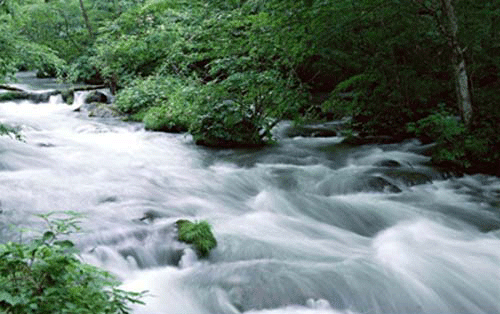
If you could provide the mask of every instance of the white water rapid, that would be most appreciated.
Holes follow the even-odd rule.
[[[419,154],[424,148],[417,142],[389,145],[352,147],[340,144],[341,138],[288,137],[289,124],[280,124],[275,133],[281,137],[276,146],[257,150],[215,150],[195,146],[189,136],[144,131],[141,125],[110,119],[93,119],[73,110],[82,100],[83,94],[77,94],[76,104],[68,106],[54,95],[49,102],[36,105],[27,101],[0,103],[0,122],[20,127],[24,142],[0,136],[0,240],[6,241],[19,235],[8,226],[40,228],[44,225],[33,215],[58,210],[72,210],[86,214],[82,224],[83,233],[73,235],[85,261],[109,270],[122,280],[124,288],[136,291],[149,290],[145,303],[134,308],[137,314],[301,314],[376,313],[489,314],[500,313],[500,179],[482,175],[453,177],[428,166],[429,159]],[[207,260],[198,260],[190,247],[176,241],[175,221],[182,218],[209,221],[219,243]]]

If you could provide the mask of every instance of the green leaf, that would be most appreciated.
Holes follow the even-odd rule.
[[[6,291],[0,291],[0,301],[2,301],[12,306],[15,306],[21,303],[23,299],[18,296],[13,296],[9,293]]]

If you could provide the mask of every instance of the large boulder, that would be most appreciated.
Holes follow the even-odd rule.
[[[73,104],[74,100],[74,91],[70,89],[66,90],[61,91],[61,95],[64,102],[69,105]]]
[[[114,106],[109,104],[103,103],[94,102],[92,103],[87,103],[82,105],[73,111],[86,113],[89,117],[104,118],[112,118],[121,117],[122,115]]]
[[[86,96],[84,101],[86,104],[93,103],[103,103],[107,104],[110,103],[110,98],[104,93],[100,91],[92,91]]]

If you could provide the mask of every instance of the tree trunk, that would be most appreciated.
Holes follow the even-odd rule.
[[[94,34],[90,23],[89,20],[86,9],[85,8],[83,2],[83,0],[79,0],[81,10],[84,21],[89,34],[90,38],[94,38]]]
[[[470,93],[468,77],[463,50],[460,46],[458,40],[458,21],[453,8],[452,0],[441,0],[441,7],[443,14],[447,20],[447,34],[445,34],[448,38],[449,44],[452,50],[452,64],[454,72],[456,91],[457,102],[464,122],[468,127],[471,121],[473,112]]]

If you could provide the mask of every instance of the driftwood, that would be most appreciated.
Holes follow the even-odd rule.
[[[0,89],[16,92],[27,92],[19,88],[6,85],[4,85],[0,84]]]

